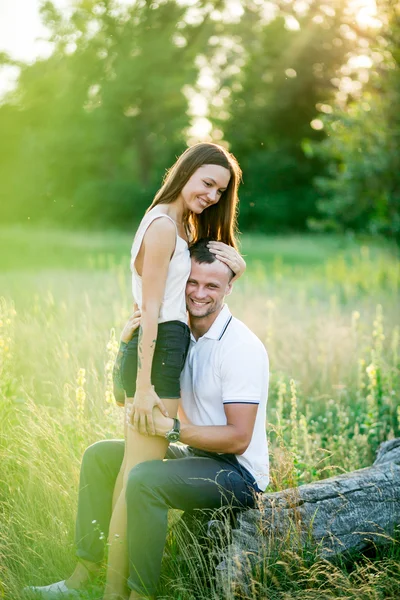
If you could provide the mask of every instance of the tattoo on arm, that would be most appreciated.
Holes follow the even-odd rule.
[[[142,348],[143,331],[142,326],[139,326],[138,341],[138,369],[141,370],[143,362],[143,346]],[[153,350],[154,350],[156,342],[156,339],[154,339],[149,347]]]

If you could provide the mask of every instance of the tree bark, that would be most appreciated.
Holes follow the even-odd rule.
[[[223,574],[229,572],[229,580],[243,578],[244,570],[250,566],[282,549],[298,551],[307,547],[316,550],[318,558],[330,559],[355,551],[362,551],[372,544],[378,545],[390,541],[395,529],[400,523],[400,438],[382,443],[378,449],[376,459],[372,466],[292,489],[261,495],[257,509],[245,511],[238,518],[238,529],[232,531],[232,542],[224,551],[224,560],[217,568]]]

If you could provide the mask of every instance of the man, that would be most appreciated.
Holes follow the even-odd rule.
[[[129,572],[128,586],[131,590],[130,600],[155,596],[167,531],[168,508],[174,508],[190,512],[196,509],[212,509],[227,505],[237,508],[254,507],[256,493],[264,490],[268,483],[268,453],[265,427],[268,386],[268,359],[266,351],[259,339],[241,322],[232,316],[224,300],[231,292],[232,270],[207,249],[207,240],[201,240],[191,248],[192,267],[186,288],[186,298],[191,336],[189,352],[181,378],[182,402],[179,410],[180,422],[155,411],[156,434],[178,440],[183,444],[170,444],[165,460],[147,461],[136,466],[130,471],[127,489]],[[76,530],[77,554],[81,560],[69,580],[41,588],[31,588],[46,597],[62,597],[84,586],[102,562],[111,514],[114,485],[121,466],[124,452],[124,441],[108,440],[95,443],[86,450],[82,463]]]

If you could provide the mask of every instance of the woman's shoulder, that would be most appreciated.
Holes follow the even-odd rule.
[[[154,218],[141,223],[134,239],[131,250],[131,269],[138,254],[142,246],[153,249],[151,250],[162,254],[160,256],[173,252],[176,244],[177,232],[174,222],[169,218],[157,218],[165,215],[155,215]]]
[[[140,222],[135,236],[140,235],[140,233],[144,233],[150,226],[168,230],[174,228],[176,231],[176,225],[174,220],[167,214],[156,206],[145,213],[145,214]]]
[[[173,219],[164,214],[155,215],[149,222],[143,235],[147,236],[168,235],[170,234],[175,239],[177,233],[177,229]],[[161,218],[166,217],[168,218]]]
[[[152,210],[147,212],[140,223],[135,235],[132,247],[132,252],[135,252],[141,245],[143,241],[150,241],[154,242],[161,241],[167,241],[167,238],[171,240],[174,244],[177,233],[177,229],[174,220],[163,212],[155,211]]]

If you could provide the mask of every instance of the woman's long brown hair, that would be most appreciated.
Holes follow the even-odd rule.
[[[211,206],[198,215],[190,212],[185,225],[189,228],[193,243],[202,238],[208,238],[221,241],[237,249],[237,233],[238,187],[241,180],[242,172],[235,157],[222,147],[216,144],[206,142],[196,144],[185,151],[168,171],[161,187],[148,210],[159,204],[168,204],[175,201],[190,178],[197,169],[203,165],[210,164],[222,166],[229,170],[231,175],[227,189],[222,193],[218,203]]]

